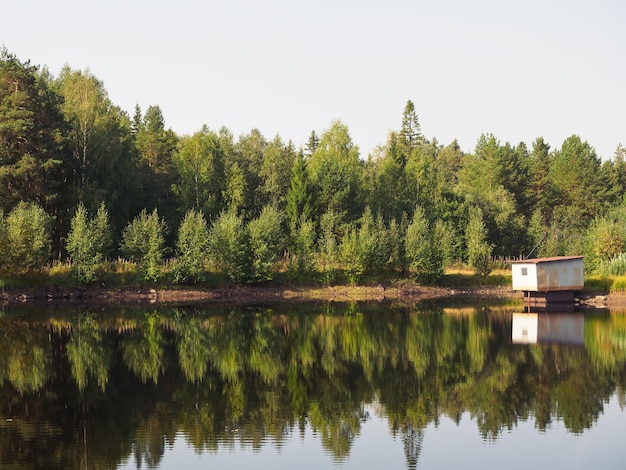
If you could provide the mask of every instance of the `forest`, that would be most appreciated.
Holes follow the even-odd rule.
[[[556,255],[584,255],[587,273],[624,274],[626,270],[625,148],[617,144],[614,158],[601,161],[591,144],[574,134],[554,148],[540,136],[532,144],[501,142],[492,133],[479,136],[472,154],[463,152],[456,141],[445,144],[422,134],[415,104],[410,99],[398,114],[398,129],[388,133],[386,141],[367,156],[361,155],[345,123],[334,119],[325,130],[312,130],[303,149],[255,130],[236,137],[225,127],[214,130],[202,125],[193,135],[178,135],[167,126],[159,105],[136,106],[132,116],[111,102],[103,83],[88,71],[64,67],[56,77],[44,67],[32,65],[3,48],[0,52],[0,279],[18,279],[37,274],[66,273],[81,284],[101,281],[112,273],[122,273],[131,281],[194,283],[216,278],[234,282],[265,282],[279,277],[292,282],[349,282],[408,277],[424,283],[436,283],[450,266],[464,264],[483,275],[490,273],[495,260]]]

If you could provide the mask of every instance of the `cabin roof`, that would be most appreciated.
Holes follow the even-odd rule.
[[[522,260],[512,261],[511,264],[535,264],[555,262],[562,261],[574,260],[583,258],[583,256],[557,256],[555,257],[537,258]]]

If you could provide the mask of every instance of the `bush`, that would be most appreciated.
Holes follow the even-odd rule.
[[[209,245],[211,256],[219,269],[230,279],[237,282],[248,280],[250,271],[249,241],[242,217],[237,215],[233,208],[222,213],[214,223],[210,230]]]
[[[476,273],[486,278],[491,271],[491,256],[493,248],[487,241],[487,231],[483,219],[482,211],[479,208],[475,207],[470,209],[470,215],[468,224],[466,230],[466,237],[468,262],[474,269]]]
[[[123,255],[129,260],[139,263],[143,271],[143,279],[156,281],[161,275],[161,267],[165,251],[165,234],[167,227],[165,221],[161,220],[156,209],[152,213],[148,215],[145,208],[134,220],[127,225],[122,234],[121,250]]]
[[[272,269],[278,257],[284,250],[284,240],[282,228],[282,214],[277,210],[270,206],[266,206],[262,211],[259,217],[249,222],[248,227],[249,238],[252,260],[252,278],[257,281],[271,280],[273,276]]]
[[[0,255],[2,268],[6,274],[22,274],[29,273],[39,270],[45,266],[49,258],[51,246],[50,233],[51,217],[40,207],[33,203],[20,202],[6,218],[0,216]]]
[[[178,237],[176,245],[176,259],[173,269],[175,282],[185,282],[189,281],[196,282],[204,279],[205,266],[209,250],[209,232],[207,223],[202,213],[191,210],[186,213],[178,231]]]
[[[417,206],[411,223],[408,227],[405,242],[405,250],[408,268],[411,273],[421,282],[433,283],[443,276],[443,254],[438,245],[435,233],[431,228],[423,208]]]
[[[97,278],[98,265],[103,261],[110,246],[111,238],[108,214],[103,204],[101,205],[95,218],[90,220],[85,206],[81,203],[77,208],[74,216],[71,221],[71,227],[67,241],[67,249],[72,265],[72,270],[77,279],[82,282],[89,282]]]
[[[314,271],[314,256],[315,230],[313,222],[309,220],[304,216],[302,216],[294,230],[294,236],[292,242],[294,247],[289,260],[289,276],[291,280],[305,277]]]

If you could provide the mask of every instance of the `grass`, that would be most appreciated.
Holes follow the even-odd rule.
[[[87,284],[82,283],[76,279],[69,262],[56,262],[41,271],[0,279],[0,291],[20,289],[54,288],[63,289],[140,287],[177,289],[192,286],[221,288],[233,284],[220,272],[204,272],[202,281],[189,284],[178,284],[173,281],[172,271],[169,264],[164,264],[158,281],[145,280],[140,266],[135,263],[119,259],[105,262],[101,264],[97,274],[97,280]],[[333,272],[332,280],[324,279],[324,273],[312,272],[294,278],[284,271],[277,272],[273,280],[262,284],[274,287],[340,285],[347,285],[363,287],[381,285],[392,285],[402,281],[415,282],[410,276],[405,278],[398,273],[386,273],[381,276],[365,274],[351,280],[341,269]],[[445,271],[444,276],[434,285],[441,287],[466,287],[511,286],[511,269],[497,268],[488,276],[484,277],[477,274],[470,268],[459,263]],[[622,289],[626,292],[626,276],[622,282]]]
[[[605,293],[626,293],[626,275],[594,275],[586,277],[585,282],[585,290],[590,292]]]
[[[494,269],[487,278],[477,274],[469,268],[461,266],[455,266],[447,270],[439,284],[445,287],[467,287],[490,286],[510,286],[512,282],[512,278],[510,269]]]

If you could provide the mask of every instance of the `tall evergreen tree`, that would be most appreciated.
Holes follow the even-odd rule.
[[[400,139],[402,151],[405,161],[410,156],[414,149],[418,147],[423,141],[423,137],[421,133],[421,128],[414,104],[411,100],[408,100],[404,109],[400,134]]]
[[[601,162],[594,149],[585,141],[583,142],[579,136],[573,135],[564,140],[560,150],[555,151],[550,166],[549,175],[557,196],[558,205],[570,208],[576,212],[581,219],[589,221],[599,213],[605,204],[605,200],[603,192],[604,188],[601,176]]]
[[[66,150],[64,136],[68,132],[59,107],[61,99],[52,89],[44,73],[40,73],[37,67],[19,60],[3,47],[0,51],[0,208],[7,212],[12,210],[20,201],[35,203],[52,214],[57,215],[69,206],[68,197],[70,193],[64,186],[67,170],[68,154]]]
[[[545,223],[550,214],[554,196],[549,176],[550,166],[550,147],[541,136],[534,141],[529,158],[530,179],[527,188],[527,193],[526,197],[531,207],[540,210]]]
[[[320,141],[319,137],[314,130],[313,130],[309,136],[305,148],[305,152],[304,154],[307,158],[311,156],[315,151],[319,145]]]
[[[143,206],[151,209],[158,208],[163,217],[172,225],[177,220],[176,213],[180,211],[179,203],[173,189],[176,179],[175,156],[178,138],[171,129],[165,129],[165,122],[161,109],[154,105],[148,107],[138,126],[135,122],[138,116],[134,118],[131,129],[134,130],[135,144],[138,155],[138,174],[141,185]]]
[[[296,158],[292,166],[288,192],[286,198],[286,215],[289,228],[293,235],[299,222],[303,218],[306,220],[311,220],[313,214],[312,197],[308,184],[308,179],[303,156],[299,154]]]

